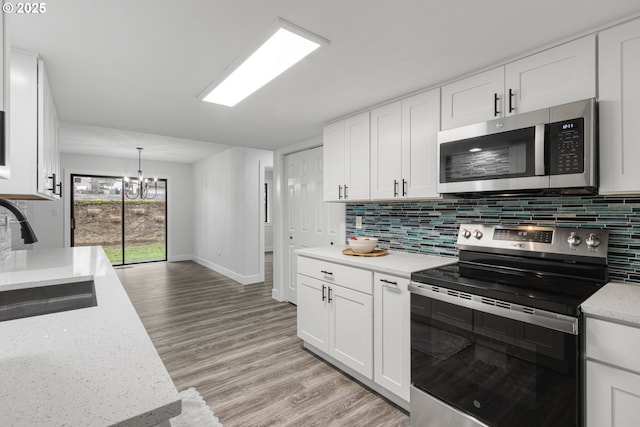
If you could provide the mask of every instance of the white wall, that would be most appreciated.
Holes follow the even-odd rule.
[[[264,180],[264,168],[273,165],[273,152],[239,147],[235,147],[196,163],[193,170],[194,182],[194,207],[193,212],[194,260],[199,263],[228,276],[244,284],[264,282],[264,231],[262,195]]]
[[[137,159],[126,159],[61,153],[61,167],[64,172],[64,196],[62,201],[27,201],[30,222],[39,240],[34,247],[39,248],[70,246],[70,184],[70,173],[81,173],[120,176],[137,174],[138,164]],[[193,177],[191,164],[148,161],[142,160],[142,167],[144,174],[168,179],[168,210],[167,217],[168,261],[174,261],[192,259],[192,233]]]

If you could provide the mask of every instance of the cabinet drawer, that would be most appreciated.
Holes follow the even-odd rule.
[[[586,355],[588,358],[595,359],[624,368],[634,371],[640,372],[640,359],[638,355],[640,352],[640,329],[634,327],[596,319],[586,318]]]
[[[408,287],[410,280],[405,278],[401,278],[396,276],[381,274],[383,273],[374,273],[374,286],[376,287],[380,286],[398,290],[408,292]]]
[[[348,288],[368,294],[372,294],[372,272],[364,270],[302,256],[298,256],[298,273],[321,280],[328,283],[333,283]]]

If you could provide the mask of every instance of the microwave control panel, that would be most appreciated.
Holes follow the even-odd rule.
[[[547,139],[547,146],[545,147],[549,157],[548,166],[550,175],[557,175],[583,173],[584,169],[585,141],[584,126],[584,117],[575,119],[552,123],[546,125]]]

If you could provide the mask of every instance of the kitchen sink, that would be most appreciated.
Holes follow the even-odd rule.
[[[0,291],[0,321],[4,321],[41,315],[97,306],[94,282],[93,280],[85,280],[76,282],[66,283],[37,287]]]

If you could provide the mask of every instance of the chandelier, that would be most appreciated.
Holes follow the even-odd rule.
[[[142,147],[135,147],[138,151],[138,174],[137,178],[131,179],[125,176],[124,179],[124,183],[125,187],[124,192],[127,198],[132,199],[140,198],[141,199],[154,199],[157,195],[157,178],[154,178],[152,182],[148,178],[144,178],[141,169],[141,153],[143,149]],[[153,195],[150,194],[150,183],[153,182]]]

